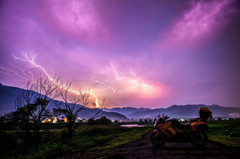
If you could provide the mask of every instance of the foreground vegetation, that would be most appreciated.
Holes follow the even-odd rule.
[[[42,132],[41,137],[41,144],[37,148],[30,146],[26,153],[24,153],[22,147],[23,142],[20,137],[21,135],[13,131],[1,132],[1,140],[4,142],[1,142],[1,158],[27,158],[31,159],[36,158],[53,158],[59,156],[63,156],[68,154],[81,153],[89,153],[93,152],[98,155],[102,155],[108,151],[114,148],[140,138],[145,133],[152,128],[147,127],[133,128],[123,128],[116,125],[82,125],[75,133],[72,140],[68,140],[66,137],[67,134],[66,129],[54,130],[50,130]]]
[[[26,158],[30,159],[45,158],[54,158],[60,156],[64,156],[69,154],[73,155],[75,154],[86,155],[93,154],[96,156],[101,156],[105,154],[112,149],[127,143],[141,138],[143,134],[144,134],[151,129],[151,125],[148,127],[138,127],[132,128],[120,127],[118,123],[113,123],[93,125],[82,124],[75,132],[72,139],[68,139],[67,128],[64,128],[65,123],[59,124],[49,124],[47,123],[42,126],[44,129],[37,133],[33,132],[29,133],[29,137],[30,141],[26,141],[28,142],[27,149],[24,148],[25,133],[22,131],[17,129],[1,130],[0,133],[0,154],[1,154],[0,158]],[[233,120],[231,121],[210,121],[208,135],[210,140],[220,143],[227,146],[236,147],[240,148],[240,120]],[[39,144],[35,145],[35,138],[37,134],[40,139]]]
[[[221,143],[221,144],[232,147],[240,147],[240,120],[232,120],[230,121],[211,121],[209,124],[209,130],[208,135],[210,140]]]

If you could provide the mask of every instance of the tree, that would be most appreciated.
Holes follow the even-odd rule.
[[[95,125],[96,123],[96,121],[92,118],[91,117],[88,121],[88,125]]]
[[[71,139],[72,139],[73,135],[74,132],[79,125],[79,123],[75,124],[77,122],[75,122],[78,116],[78,113],[86,107],[89,103],[89,98],[90,94],[89,92],[85,92],[79,91],[79,95],[78,98],[69,98],[71,93],[70,89],[71,85],[71,83],[70,83],[66,86],[64,86],[64,88],[60,94],[61,98],[62,98],[63,102],[55,102],[55,104],[54,113],[58,115],[64,115],[67,119],[66,125],[67,125],[68,134],[68,138]]]
[[[51,117],[51,112],[50,110],[52,102],[51,101],[60,96],[61,90],[62,92],[61,86],[62,84],[59,77],[56,76],[52,78],[46,78],[40,77],[36,82],[32,81],[28,81],[27,85],[26,90],[19,94],[16,100],[16,105],[17,109],[23,107],[35,107],[35,109],[31,112],[30,117],[33,122],[35,126],[35,129],[38,130],[40,129],[41,121],[47,118]]]
[[[39,130],[41,129],[41,121],[46,118],[51,117],[51,113],[50,109],[51,105],[51,101],[60,96],[61,89],[60,87],[61,85],[60,78],[56,76],[53,78],[45,78],[41,77],[36,81],[28,81],[26,88],[26,90],[21,93],[17,96],[16,102],[16,106],[17,110],[11,114],[9,115],[13,118],[11,119],[17,121],[16,123],[19,127],[21,129],[25,131],[24,140],[24,141],[27,145],[29,143],[27,142],[31,135],[29,133],[30,129],[34,131],[35,137],[34,136],[35,142],[35,146],[38,147],[39,141],[41,137],[41,134]]]
[[[68,138],[72,140],[73,134],[80,124],[81,123],[76,123],[76,120],[78,116],[78,113],[83,110],[87,107],[90,101],[89,96],[90,98],[90,90],[84,91],[80,90],[78,95],[77,98],[70,98],[71,94],[71,89],[70,91],[71,83],[70,83],[66,86],[64,86],[64,90],[61,93],[61,97],[63,101],[64,102],[55,102],[55,104],[54,113],[59,116],[59,115],[63,115],[67,118],[67,122],[66,122]],[[101,114],[102,110],[100,108],[95,115],[93,117],[99,116]]]
[[[102,117],[96,120],[96,123],[101,124],[110,124],[111,122],[111,120],[107,119],[106,116],[102,116]]]

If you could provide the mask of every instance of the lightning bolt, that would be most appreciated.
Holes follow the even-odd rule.
[[[129,68],[129,72],[134,78],[135,79],[124,77],[119,77],[119,75],[115,67],[112,63],[110,63],[112,70],[112,71],[115,75],[115,80],[125,80],[134,85],[136,86],[134,87],[140,87],[145,90],[151,90],[152,88],[153,87],[142,80],[130,69]]]
[[[36,65],[35,59],[37,55],[38,54],[33,54],[31,53],[30,57],[26,52],[22,52],[22,54],[24,57],[25,58],[20,58],[14,55],[13,56],[14,59],[19,60],[24,62],[28,62],[30,65],[31,66],[37,68],[39,68],[47,77],[49,79],[52,81],[53,81],[53,79],[43,67],[37,64]]]
[[[88,90],[90,91],[84,91],[80,93],[86,94],[84,93],[89,94],[95,98],[95,104],[98,109],[100,107],[99,102],[97,95],[93,93],[93,90]],[[71,89],[70,89],[70,93],[71,92],[77,95],[81,95],[80,94],[78,91]]]
[[[131,77],[122,75],[120,76],[118,71],[115,66],[111,62],[110,64],[110,68],[111,68],[110,72],[112,72],[114,76],[112,80],[104,81],[96,80],[92,80],[92,82],[98,83],[98,84],[106,87],[112,90],[113,93],[123,93],[129,91],[133,91],[133,88],[139,88],[145,92],[143,93],[150,93],[154,92],[153,87],[153,86],[147,83],[139,77],[129,68],[129,75],[131,75]],[[13,55],[12,57],[16,60],[24,62],[28,64],[28,68],[36,68],[43,72],[49,80],[53,81],[54,79],[46,70],[46,69],[39,64],[37,64],[35,60],[36,60],[37,54],[33,54],[33,53],[29,54],[25,52],[22,52],[22,57],[20,57]],[[1,66],[0,69],[0,73],[4,73],[4,74],[17,76],[23,80],[29,80],[29,76],[32,81],[34,81],[34,74],[28,69],[24,69],[19,67],[13,66],[15,70]],[[91,90],[85,91],[80,92],[88,94],[94,98],[95,105],[98,109],[100,106],[98,96],[95,94],[93,89],[89,89]],[[118,90],[112,86],[111,86],[113,82],[123,82],[129,85],[127,89]],[[69,91],[77,95],[81,95],[79,91],[77,91],[70,87]],[[67,89],[67,85],[63,85],[63,89]]]
[[[40,65],[35,62],[35,61],[37,54],[32,54],[29,56],[26,52],[22,52],[22,54],[24,58],[16,57],[18,56],[13,55],[13,57],[15,60],[19,60],[24,62],[28,62],[26,63],[30,64],[30,67],[38,68],[46,75],[48,79],[52,81],[54,80],[48,72]],[[88,93],[95,98],[95,104],[98,109],[100,107],[99,102],[97,95],[93,93],[93,90],[89,90],[91,91],[85,91],[81,93]],[[9,70],[9,71],[14,73],[14,75],[16,75],[26,80],[30,80],[18,74],[14,71],[13,70]],[[79,95],[81,94],[77,91],[73,89],[70,89],[70,93],[71,92],[77,95]],[[30,73],[32,76],[33,78],[33,75],[34,74]],[[65,89],[67,88],[64,84]]]
[[[112,93],[116,93],[116,89],[109,85],[103,82],[99,81],[92,81],[98,83],[105,86],[109,88],[114,92]]]
[[[92,92],[94,90],[90,90],[89,92],[91,96],[92,95],[95,99],[95,103],[97,108],[101,107],[100,106],[98,101],[98,97]]]
[[[147,83],[136,75],[132,70],[133,69],[129,68],[129,72],[132,77],[123,76],[119,76],[119,74],[116,68],[113,64],[114,63],[110,63],[111,72],[114,74],[114,79],[107,81],[104,82],[96,80],[94,81],[93,79],[92,81],[102,85],[110,89],[115,93],[117,90],[109,84],[115,81],[121,82],[125,82],[129,83],[130,86],[126,89],[118,91],[118,93],[124,93],[130,91],[131,91],[136,88],[140,88],[142,90],[146,93],[152,93],[149,91],[153,91],[153,86]]]
[[[113,80],[103,82],[98,80],[92,80],[92,81],[107,87],[112,90],[113,93],[116,93],[116,89],[108,84],[105,84],[111,82],[118,80],[121,80],[122,78],[123,77],[119,77],[118,73],[115,67],[111,62],[110,64],[111,68],[113,73],[114,73],[115,79]]]
[[[23,80],[29,80],[29,78],[27,78],[16,71],[12,70],[12,69],[1,66],[0,65],[1,71],[0,69],[0,73],[12,76],[16,76],[22,79]],[[27,73],[31,74],[31,76],[30,80],[33,80],[33,75],[30,71]],[[23,74],[26,75],[24,70],[23,70],[20,68],[15,68],[17,69],[25,73]]]
[[[120,78],[116,69],[112,63],[110,63],[112,70],[115,75],[115,80],[121,80],[123,78]]]

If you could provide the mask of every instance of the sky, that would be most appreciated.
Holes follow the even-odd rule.
[[[51,79],[55,75],[59,75],[64,82],[72,82],[72,90],[77,91],[81,89],[91,89],[92,106],[96,106],[96,99],[100,100],[105,99],[105,107],[111,108],[116,107],[129,107],[164,108],[175,104],[179,105],[188,104],[216,104],[231,107],[240,107],[240,70],[240,28],[240,4],[237,0],[127,0],[21,0],[20,4],[18,0],[0,0],[0,82],[5,85],[24,88],[29,79],[37,80],[40,75]]]

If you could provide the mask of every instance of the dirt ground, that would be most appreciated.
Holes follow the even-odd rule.
[[[129,143],[113,150],[108,153],[107,156],[102,157],[102,158],[107,159],[168,159],[172,158],[189,159],[223,159],[240,158],[240,150],[227,147],[221,145],[217,143],[211,142],[208,143],[205,148],[201,149],[197,149],[190,144],[192,143],[178,143],[170,142],[165,144],[162,148],[158,148],[153,145],[150,140],[150,138],[151,132],[149,132],[141,139],[140,140]]]
[[[166,143],[162,148],[158,148],[154,146],[151,142],[150,138],[151,132],[147,132],[142,139],[126,144],[113,150],[109,152],[104,156],[100,156],[94,153],[81,154],[77,154],[63,157],[64,159],[68,158],[83,159],[97,159],[95,158],[102,159],[170,159],[174,158],[181,159],[227,159],[240,158],[240,149],[236,149],[223,146],[218,143],[210,142],[202,149],[198,149],[194,147],[191,143],[178,143],[172,142]]]

